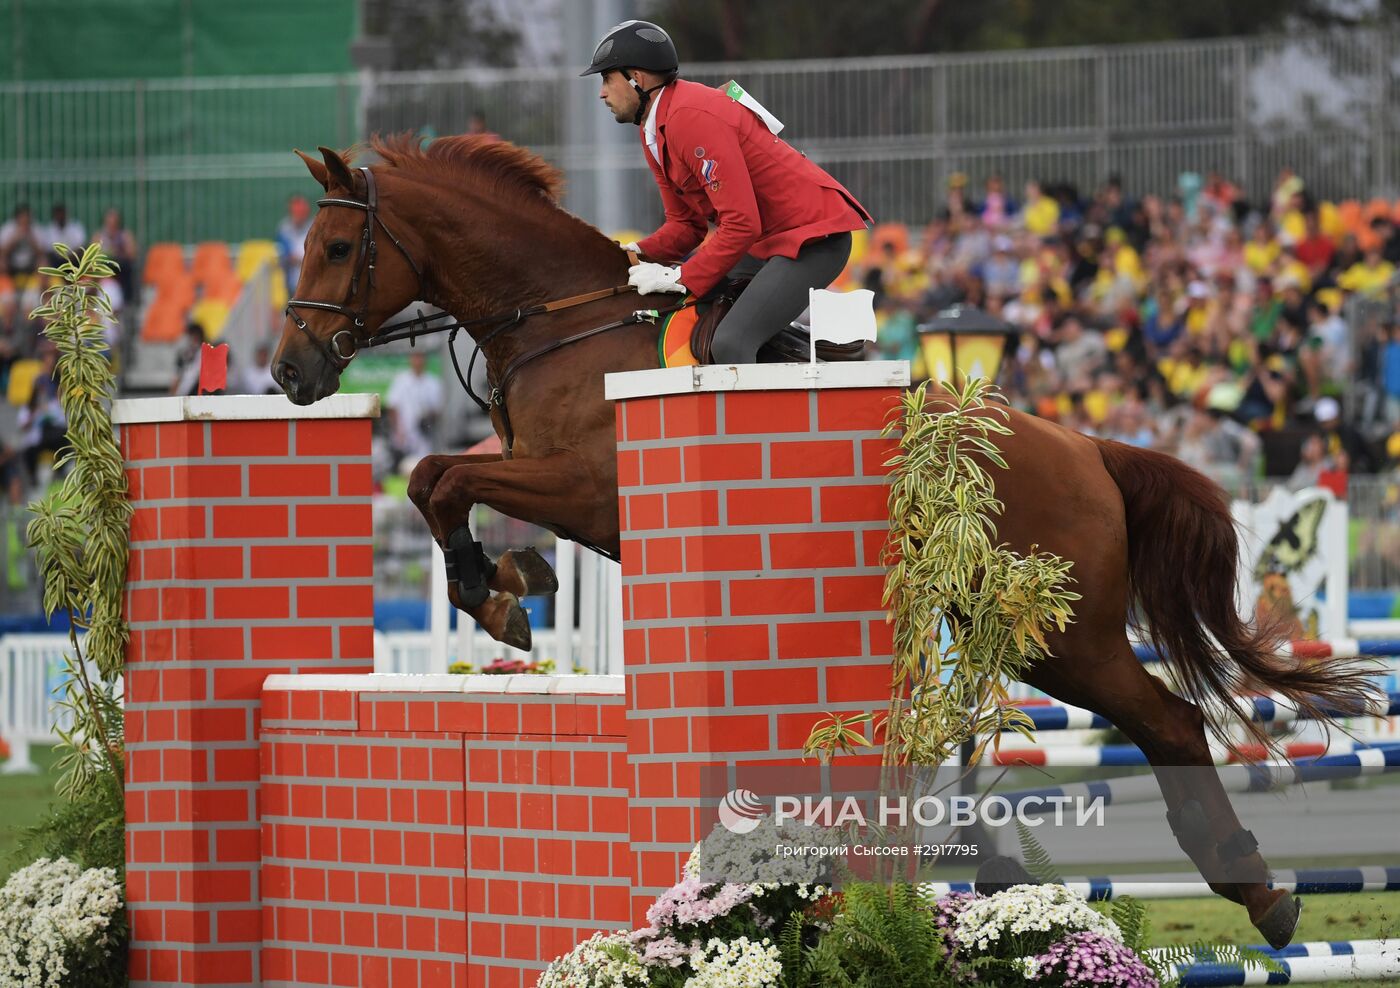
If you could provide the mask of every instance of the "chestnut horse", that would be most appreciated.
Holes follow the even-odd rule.
[[[463,322],[482,347],[491,381],[506,399],[491,408],[494,426],[510,438],[508,455],[433,455],[411,473],[409,492],[435,537],[459,563],[449,594],[498,640],[528,645],[528,630],[518,597],[552,587],[552,573],[537,556],[508,553],[496,564],[460,541],[473,505],[480,503],[616,556],[619,548],[613,407],[604,398],[603,373],[654,367],[658,329],[646,323],[621,325],[520,363],[521,358],[594,327],[621,322],[638,308],[672,305],[677,297],[607,293],[627,283],[628,255],[599,231],[559,207],[557,172],[535,155],[512,145],[461,137],[438,139],[425,149],[406,137],[372,142],[382,163],[353,170],[339,153],[322,148],[322,161],[301,155],[327,195],[307,238],[304,264],[274,361],[274,375],[292,401],[305,405],[335,392],[344,363],[392,316],[417,299],[432,303]],[[1003,508],[998,534],[1017,552],[1037,546],[1071,560],[1081,598],[1073,624],[1050,638],[1052,656],[1032,667],[1027,681],[1052,696],[1105,715],[1145,751],[1157,774],[1178,842],[1218,893],[1245,906],[1252,922],[1275,947],[1291,940],[1300,904],[1283,890],[1268,889],[1266,865],[1215,775],[1202,706],[1250,689],[1283,693],[1304,709],[1364,703],[1369,693],[1363,671],[1344,664],[1298,664],[1276,656],[1270,634],[1241,622],[1235,604],[1237,540],[1224,494],[1210,480],[1170,456],[1089,438],[1042,419],[1011,411],[1013,434],[997,440],[1009,469],[993,472]],[[1133,601],[1159,649],[1172,662],[1181,696],[1144,670],[1124,633]],[[606,297],[506,322],[495,315],[592,292]],[[1189,785],[1172,770],[1186,766],[1210,780]]]

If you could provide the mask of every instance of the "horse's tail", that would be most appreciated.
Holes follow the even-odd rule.
[[[1321,708],[1358,710],[1374,702],[1374,689],[1368,680],[1369,664],[1359,661],[1300,662],[1279,654],[1280,626],[1242,620],[1236,608],[1239,543],[1225,493],[1205,475],[1168,455],[1106,440],[1096,440],[1105,467],[1123,496],[1128,543],[1130,600],[1136,604],[1134,622],[1173,668],[1178,686],[1191,701],[1213,708],[1215,700],[1239,708],[1231,700],[1238,692],[1269,691],[1281,694],[1306,715],[1327,722]],[[1226,725],[1211,717],[1212,730],[1220,741],[1227,742]],[[1256,742],[1268,744],[1266,732],[1253,722],[1247,725]]]

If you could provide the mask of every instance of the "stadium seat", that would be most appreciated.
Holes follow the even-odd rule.
[[[184,252],[181,245],[174,243],[155,243],[148,248],[145,255],[142,280],[144,284],[153,285],[163,281],[168,278],[185,272]]]
[[[246,282],[264,262],[270,262],[276,267],[278,260],[278,254],[276,244],[269,240],[256,239],[244,241],[238,248],[236,265],[234,269],[240,281]]]
[[[170,276],[155,284],[156,292],[156,302],[174,306],[182,310],[187,309],[194,303],[196,296],[196,285],[194,277],[187,273],[181,272]]]
[[[203,298],[218,300],[228,307],[232,307],[237,300],[242,290],[242,281],[231,270],[216,278],[205,282],[203,286]]]
[[[192,267],[192,272],[197,283],[205,285],[219,280],[232,272],[233,268],[228,244],[221,241],[209,241],[201,243],[196,247]]]
[[[229,306],[221,300],[214,298],[204,298],[195,304],[190,313],[190,319],[202,326],[209,341],[217,340],[222,334],[229,315]]]
[[[176,342],[184,331],[186,323],[185,314],[188,308],[158,299],[146,308],[141,331],[141,339],[146,342]]]
[[[280,269],[275,269],[270,280],[270,300],[273,309],[279,312],[284,310],[288,300],[288,294],[285,279]]]
[[[861,263],[869,246],[870,235],[867,228],[863,227],[851,232],[852,244],[849,263],[856,266]]]
[[[22,359],[14,362],[10,367],[7,394],[7,400],[12,406],[21,407],[28,403],[32,395],[34,382],[42,371],[42,362],[31,359]]]
[[[1345,232],[1354,234],[1361,228],[1361,204],[1355,200],[1346,200],[1338,204],[1337,209],[1341,225]]]
[[[901,256],[907,251],[909,244],[909,236],[907,228],[901,223],[885,223],[876,226],[870,234],[870,249],[877,251],[882,250],[885,244],[893,243],[895,256]]]
[[[1335,242],[1340,240],[1347,231],[1338,208],[1335,204],[1329,201],[1324,201],[1319,204],[1318,210],[1320,230]]]

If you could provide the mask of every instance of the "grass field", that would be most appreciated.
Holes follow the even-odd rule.
[[[54,761],[53,749],[47,747],[31,748],[31,758],[40,768],[40,773],[32,775],[0,775],[0,884],[15,870],[14,857],[22,830],[38,822],[54,797],[55,776],[50,772]]]
[[[1307,896],[1296,941],[1314,941],[1400,937],[1400,893]],[[1155,900],[1147,903],[1152,929],[1152,944],[1162,946],[1199,940],[1228,944],[1252,944],[1260,941],[1241,908],[1220,898],[1181,900]],[[0,884],[12,871],[20,831],[36,822],[53,798],[52,748],[33,748],[32,758],[42,769],[37,775],[0,776]],[[1372,980],[1347,983],[1355,988],[1380,988],[1394,982]]]
[[[1386,938],[1400,937],[1400,893],[1359,893],[1304,897],[1304,906],[1295,942]],[[1147,903],[1152,929],[1152,944],[1160,946],[1204,940],[1217,943],[1242,945],[1257,944],[1260,940],[1241,907],[1216,897],[1211,899],[1155,900]],[[1395,985],[1394,980],[1371,980],[1345,982],[1353,988],[1379,988]]]

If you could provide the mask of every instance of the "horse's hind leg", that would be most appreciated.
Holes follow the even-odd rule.
[[[1218,895],[1244,905],[1254,926],[1272,946],[1282,947],[1292,939],[1300,906],[1287,892],[1268,888],[1268,868],[1250,834],[1242,828],[1215,769],[1206,734],[1204,717],[1197,706],[1169,691],[1163,683],[1148,674],[1121,633],[1116,642],[1102,644],[1107,659],[1077,673],[1073,660],[1053,659],[1033,668],[1026,681],[1052,695],[1104,715],[1143,750],[1154,770],[1168,809],[1168,819],[1179,844]]]

